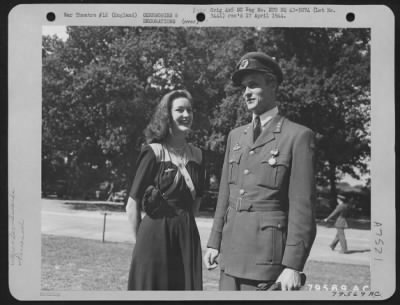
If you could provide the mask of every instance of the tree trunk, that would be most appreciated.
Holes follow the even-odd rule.
[[[330,202],[331,208],[334,208],[336,205],[337,197],[336,178],[336,165],[334,162],[330,161],[329,162],[329,174],[330,192]]]

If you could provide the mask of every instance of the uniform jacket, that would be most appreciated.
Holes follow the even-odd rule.
[[[308,256],[316,234],[316,228],[314,214],[315,198],[314,153],[314,133],[309,129],[277,114],[268,124],[254,144],[252,123],[239,127],[231,131],[228,137],[216,210],[212,229],[207,247],[220,249],[220,268],[227,274],[237,277],[259,280],[275,280],[286,266],[301,272]]]
[[[335,209],[327,218],[327,220],[328,220],[336,216],[337,215],[339,215],[336,220],[335,225],[336,228],[348,228],[348,224],[346,219],[348,210],[348,205],[345,203],[341,204],[338,204]]]

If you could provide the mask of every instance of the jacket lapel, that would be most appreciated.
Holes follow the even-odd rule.
[[[275,139],[275,137],[274,133],[276,132],[280,132],[281,120],[282,117],[278,114],[268,123],[268,126],[262,131],[260,135],[257,139],[256,142],[251,144],[251,149],[258,148],[256,147],[262,146],[271,141]],[[253,135],[253,131],[251,131],[251,143],[252,141]]]

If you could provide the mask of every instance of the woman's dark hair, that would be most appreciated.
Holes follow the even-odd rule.
[[[148,144],[153,143],[159,143],[163,142],[168,135],[171,126],[172,118],[171,113],[172,103],[175,99],[180,98],[187,98],[192,104],[192,96],[188,91],[184,90],[174,90],[164,95],[157,106],[150,122],[146,128],[144,133]]]

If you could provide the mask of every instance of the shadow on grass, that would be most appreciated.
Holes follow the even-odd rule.
[[[359,249],[355,250],[349,250],[343,254],[347,254],[360,253],[369,252],[372,250],[368,249]]]
[[[120,212],[125,212],[125,206],[121,204],[116,205],[118,204],[100,203],[95,203],[75,202],[65,202],[64,205],[66,205],[69,209],[73,210],[92,211],[101,211]]]

